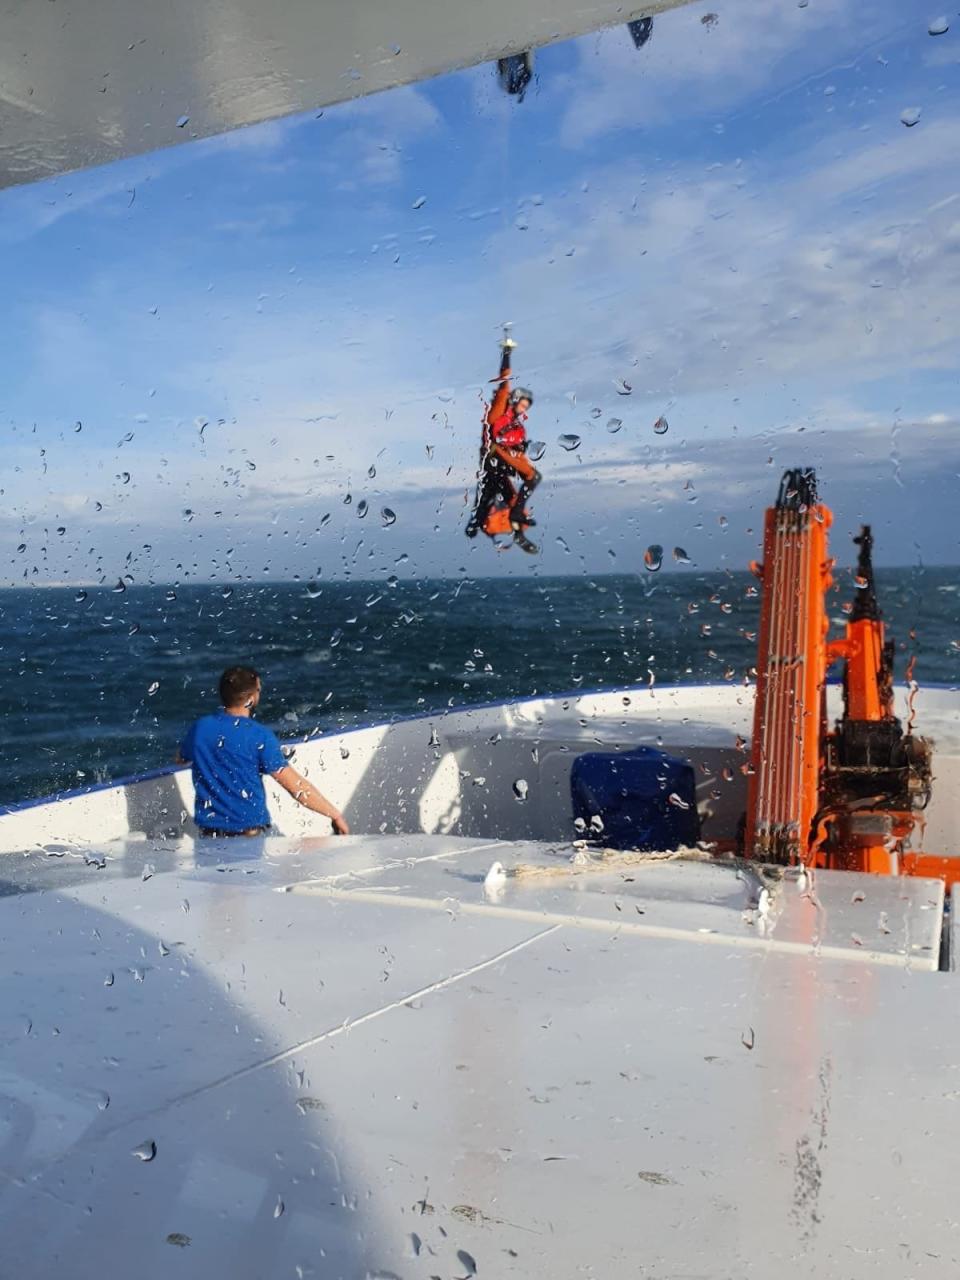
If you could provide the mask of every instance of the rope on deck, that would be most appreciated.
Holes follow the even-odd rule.
[[[575,845],[573,854],[562,862],[552,865],[522,863],[505,870],[509,877],[524,878],[575,875],[597,871],[606,872],[623,868],[633,868],[677,860],[706,861],[712,860],[712,853],[695,848],[682,847],[672,851],[627,851],[604,848],[598,849]]]

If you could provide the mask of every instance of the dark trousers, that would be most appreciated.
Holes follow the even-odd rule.
[[[512,482],[510,470],[494,452],[486,454],[481,466],[475,509],[470,523],[482,528],[497,497],[508,507],[512,507],[517,495]]]

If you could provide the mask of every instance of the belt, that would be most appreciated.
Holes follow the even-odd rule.
[[[201,827],[199,829],[200,836],[204,838],[227,838],[257,836],[265,834],[269,829],[267,826],[256,826],[240,831],[232,831]]]

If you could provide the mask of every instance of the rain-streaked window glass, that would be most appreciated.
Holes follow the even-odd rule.
[[[165,0],[152,6],[39,0],[4,7],[0,45],[0,240],[4,259],[0,403],[0,1272],[30,1280],[100,1276],[410,1280],[414,1278],[955,1275],[956,1229],[948,1118],[957,1106],[956,935],[958,740],[958,390],[960,18],[896,0],[657,0],[652,14],[602,0],[444,1]]]
[[[694,5],[336,105],[285,115],[297,95],[238,104],[234,116],[171,99],[152,127],[164,150],[101,125],[91,159],[126,158],[25,185],[9,151],[0,227],[6,248],[2,633],[6,660],[2,800],[10,803],[166,763],[185,720],[216,697],[216,675],[231,660],[254,662],[266,677],[262,716],[286,738],[385,719],[548,693],[753,679],[758,599],[746,566],[759,555],[763,514],[787,466],[815,466],[841,564],[852,564],[851,534],[872,523],[887,612],[903,658],[930,682],[956,678],[956,414],[954,305],[958,236],[951,164],[957,34],[948,20],[897,6],[797,3],[746,13]],[[512,343],[512,388],[528,389],[525,465],[540,483],[505,467],[487,492],[481,459],[505,335]],[[327,96],[364,94],[364,72],[349,67]],[[31,179],[58,168],[39,140]],[[512,524],[503,493],[526,484]],[[277,118],[222,132],[261,113]],[[104,112],[115,99],[105,70]],[[829,612],[842,625],[841,591]]]

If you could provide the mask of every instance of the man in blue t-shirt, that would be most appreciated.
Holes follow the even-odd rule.
[[[202,836],[238,836],[262,834],[271,826],[262,776],[269,773],[299,804],[332,820],[334,834],[349,835],[348,825],[339,810],[314,786],[287,763],[275,734],[251,718],[261,696],[261,679],[253,668],[238,666],[224,670],[219,686],[222,708],[216,713],[202,717],[191,726],[180,745],[177,763],[191,764],[195,793],[195,822]]]

